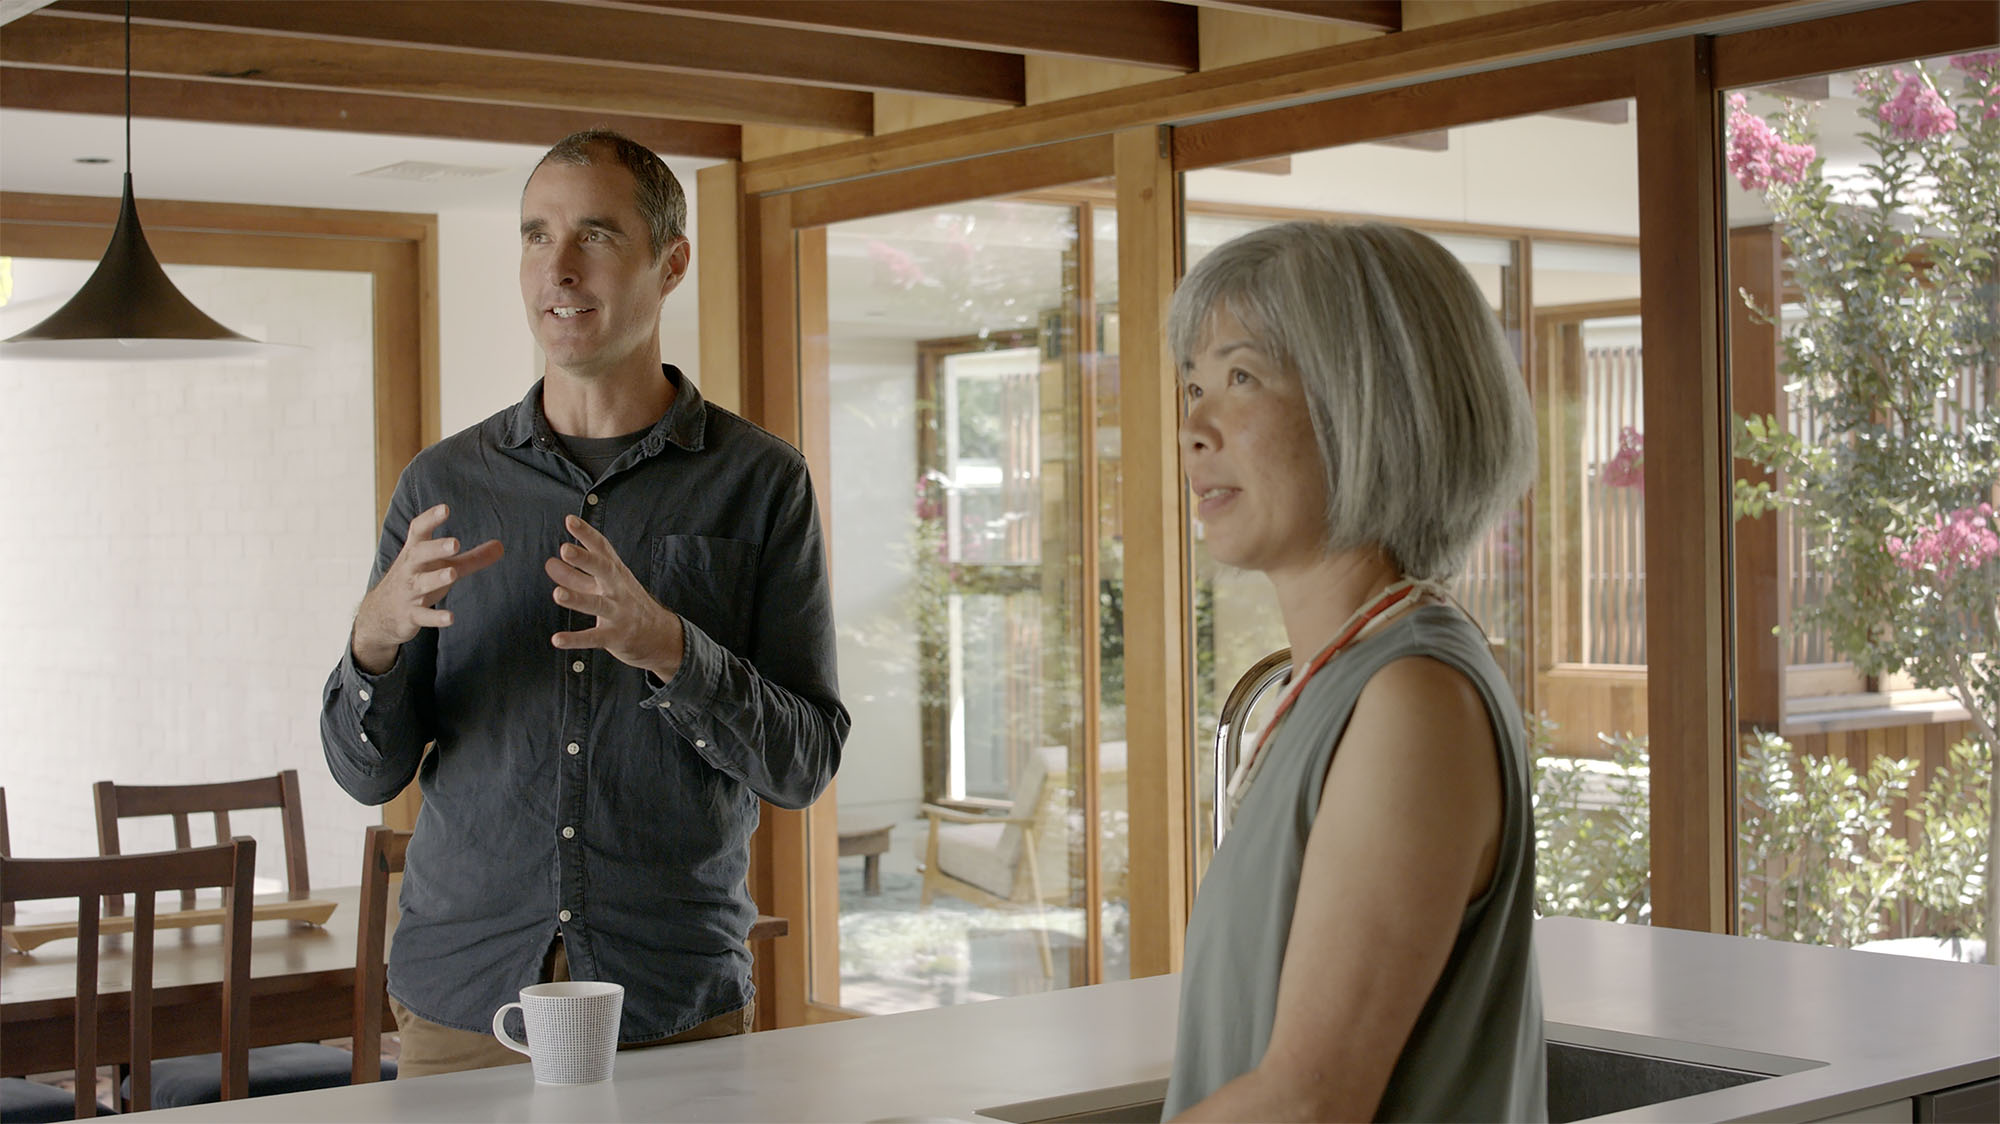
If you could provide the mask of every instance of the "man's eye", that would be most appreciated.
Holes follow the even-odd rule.
[[[1190,385],[1185,388],[1184,393],[1187,400],[1191,402],[1201,397],[1202,392],[1200,386]]]
[[[1230,379],[1232,384],[1239,385],[1251,381],[1251,376],[1245,371],[1241,369],[1233,369],[1230,373]]]

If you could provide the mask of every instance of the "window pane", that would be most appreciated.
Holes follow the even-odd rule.
[[[2000,207],[1998,54],[1912,61],[1736,92],[1726,98],[1730,283],[1741,299],[1731,318],[1731,380],[1738,420],[1736,542],[1739,712],[1737,922],[1745,935],[1961,960],[1978,960],[1989,931],[1992,735],[2000,694],[1990,657],[2000,639],[2000,542],[1991,537],[2000,459],[1990,436],[2000,429],[2000,329],[1992,315],[1991,231]]]
[[[1635,107],[1623,102],[1579,114],[1552,113],[1452,128],[1417,146],[1398,140],[1291,154],[1288,171],[1206,170],[1187,175],[1186,255],[1190,264],[1233,235],[1286,217],[1380,218],[1425,230],[1458,258],[1479,285],[1523,365],[1540,424],[1541,460],[1536,488],[1478,547],[1452,588],[1461,606],[1483,628],[1529,719],[1536,761],[1541,911],[1631,921],[1646,920],[1650,862],[1644,764],[1646,707],[1642,458],[1642,357],[1639,350]],[[1192,531],[1199,871],[1213,845],[1214,739],[1221,703],[1259,659],[1286,643],[1265,579],[1216,566],[1206,555],[1198,525]],[[1277,692],[1235,722],[1254,740]]]
[[[879,1014],[1034,992],[1086,982],[1085,851],[1082,814],[1083,632],[1083,556],[1094,531],[1081,487],[1081,410],[1093,357],[1085,350],[1077,205],[983,200],[850,222],[828,227],[832,570],[843,696],[854,718],[838,784],[840,929],[810,939],[839,942],[838,979],[813,978],[815,1000]]]

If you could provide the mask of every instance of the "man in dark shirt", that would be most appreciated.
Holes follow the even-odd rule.
[[[325,686],[321,730],[333,777],[358,801],[384,803],[417,777],[425,797],[407,860],[388,982],[402,1037],[402,1077],[522,1060],[487,1034],[492,1012],[526,985],[552,978],[604,979],[627,987],[620,1040],[631,1045],[747,1031],[753,998],[745,939],[756,912],[744,884],[759,798],[792,809],[812,803],[833,777],[850,721],[837,696],[830,597],[814,497],[804,461],[789,445],[702,399],[694,384],[660,358],[659,309],[688,269],[684,195],[662,160],[629,139],[597,130],[560,141],[530,176],[522,197],[520,286],[530,326],[546,357],[544,376],[517,405],[418,454],[399,480],[348,649]]]

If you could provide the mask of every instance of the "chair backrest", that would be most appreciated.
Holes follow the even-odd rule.
[[[388,893],[391,876],[403,871],[406,853],[412,834],[377,825],[368,828],[365,841],[358,921],[354,1000],[353,1083],[376,1082],[381,1078],[381,1038],[386,991],[385,934],[389,906]]]
[[[216,844],[232,838],[229,819],[230,811],[276,808],[281,811],[289,899],[304,899],[310,895],[301,789],[297,771],[288,769],[269,777],[226,782],[153,786],[121,785],[111,781],[97,781],[94,790],[100,855],[120,855],[119,819],[163,815],[172,816],[176,849],[191,848],[190,815],[208,814],[213,816]],[[106,901],[107,914],[123,913],[122,901]],[[182,909],[194,908],[193,893],[182,895]]]
[[[122,856],[67,859],[20,859],[0,857],[0,902],[77,899],[76,1068],[76,1115],[80,1118],[95,1116],[98,1018],[99,898],[132,894],[135,902],[131,962],[130,1023],[130,1105],[135,1111],[150,1108],[155,895],[164,890],[218,887],[224,892],[223,975],[220,1030],[222,1095],[226,1100],[245,1096],[248,1088],[248,1004],[255,841],[238,836],[230,842],[211,847]]]

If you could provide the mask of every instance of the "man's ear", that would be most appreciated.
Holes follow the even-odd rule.
[[[662,251],[664,262],[662,273],[662,298],[671,293],[686,276],[691,260],[691,246],[689,240],[684,237],[675,240]]]

